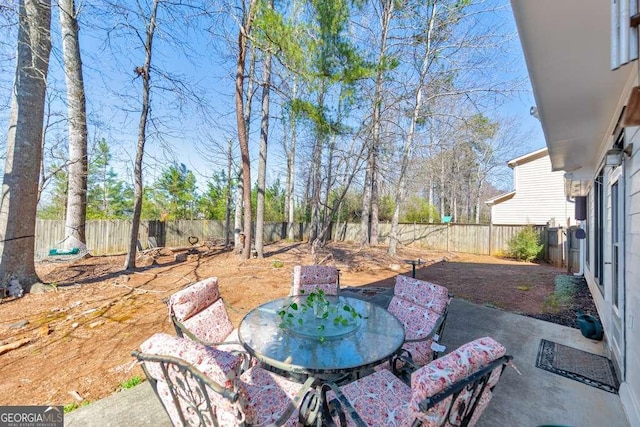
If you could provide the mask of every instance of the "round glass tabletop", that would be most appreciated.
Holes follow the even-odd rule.
[[[241,322],[238,332],[240,340],[248,351],[262,362],[277,368],[293,372],[324,373],[347,372],[376,364],[388,358],[401,347],[404,340],[404,329],[401,323],[391,314],[381,307],[355,298],[326,296],[326,306],[317,308],[315,304],[306,304],[305,296],[298,296],[279,299],[268,302],[250,311]]]

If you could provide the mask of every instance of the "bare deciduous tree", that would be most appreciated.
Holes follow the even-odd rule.
[[[235,90],[235,97],[238,139],[241,153],[242,165],[242,179],[243,183],[242,187],[244,192],[243,201],[244,219],[243,223],[244,243],[242,258],[248,260],[251,256],[252,225],[251,206],[251,178],[249,148],[249,137],[244,114],[245,105],[244,98],[245,62],[247,52],[249,37],[255,11],[256,0],[250,0],[248,5],[244,12],[243,19],[238,32],[238,54],[236,67]]]
[[[378,58],[375,76],[375,83],[373,101],[372,128],[368,159],[363,196],[361,224],[361,237],[360,242],[362,246],[378,245],[379,201],[379,169],[381,142],[381,129],[383,96],[382,92],[385,74],[387,70],[389,59],[387,55],[388,44],[387,43],[391,22],[397,0],[380,0],[380,36]]]
[[[64,246],[67,250],[77,245],[86,246],[85,225],[86,221],[88,160],[87,155],[87,137],[88,139],[86,112],[86,102],[80,49],[77,13],[74,0],[59,0],[63,52],[67,91],[69,155],[67,204],[66,213]]]
[[[35,224],[38,195],[38,180],[42,151],[42,137],[45,95],[51,45],[50,29],[51,21],[51,3],[46,0],[21,0],[19,4],[19,21],[16,69],[7,142],[7,155],[5,163],[0,210],[0,279],[5,287],[12,279],[17,279],[25,292],[29,292],[33,284],[39,281],[34,265]]]
[[[145,49],[145,63],[133,71],[142,79],[142,107],[138,129],[138,138],[135,163],[134,164],[134,206],[130,239],[129,244],[129,249],[125,261],[125,269],[130,270],[136,268],[136,260],[138,236],[142,208],[143,194],[143,183],[142,168],[147,127],[148,118],[150,107],[150,78],[151,64],[153,49],[153,43],[156,27],[156,20],[158,8],[160,0],[153,0],[150,13],[145,32],[146,38],[144,43]]]

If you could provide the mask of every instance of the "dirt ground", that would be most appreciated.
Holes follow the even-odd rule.
[[[492,257],[402,248],[397,258],[389,257],[382,247],[363,250],[347,244],[331,244],[313,259],[306,243],[282,243],[265,247],[265,258],[241,261],[237,255],[222,248],[202,247],[185,261],[175,261],[176,252],[165,248],[156,258],[145,257],[138,263],[150,265],[131,272],[123,272],[124,256],[91,257],[68,263],[39,263],[37,269],[43,281],[52,285],[53,291],[0,301],[0,345],[26,343],[0,355],[1,382],[0,387],[0,405],[66,405],[80,400],[93,401],[114,393],[122,382],[142,373],[129,353],[155,332],[174,333],[163,300],[190,283],[212,276],[218,276],[221,291],[233,323],[237,326],[245,313],[261,303],[288,294],[293,265],[317,263],[337,266],[340,270],[341,287],[391,287],[396,274],[410,274],[412,268],[404,261],[419,258],[426,263],[417,268],[417,277],[444,285],[457,297],[511,311],[542,317],[546,320],[568,324],[574,312],[565,315],[545,313],[544,301],[554,288],[554,277],[566,271],[543,264],[524,263]],[[595,313],[585,298],[583,311]]]

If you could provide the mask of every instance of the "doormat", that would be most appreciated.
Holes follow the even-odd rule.
[[[560,344],[542,339],[539,348],[536,364],[537,367],[612,393],[618,394],[619,384],[612,362],[608,359],[602,356],[590,353]]]

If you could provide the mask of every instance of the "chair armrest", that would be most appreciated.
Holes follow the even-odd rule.
[[[346,411],[349,415],[355,424],[359,427],[367,427],[367,425],[362,419],[354,408],[335,383],[326,383],[321,387],[328,388],[335,393],[336,399],[332,400],[330,403],[336,406],[336,408],[342,415],[346,409]],[[346,422],[341,415],[340,419],[341,425],[346,425]],[[331,422],[334,424],[331,417]]]
[[[427,411],[434,406],[452,395],[455,397],[450,402],[455,402],[457,396],[464,388],[473,387],[472,391],[476,397],[474,407],[470,409],[471,414],[475,409],[475,407],[479,401],[480,396],[484,390],[494,369],[502,365],[502,374],[507,364],[513,357],[509,355],[504,355],[490,363],[474,373],[454,383],[440,392],[423,400],[418,403],[420,410]]]
[[[235,391],[222,386],[208,377],[191,364],[177,357],[165,355],[155,355],[136,351],[132,351],[131,355],[141,362],[152,362],[159,363],[166,381],[170,379],[167,376],[168,370],[167,365],[170,364],[177,366],[182,375],[185,376],[187,372],[198,381],[201,386],[205,385],[215,392],[234,404],[239,399],[239,394]],[[143,368],[148,378],[152,378],[149,374],[144,364]],[[157,382],[156,378],[152,379]]]
[[[414,362],[410,352],[407,350],[401,348],[397,353],[393,355],[390,361],[391,369],[392,373],[402,381],[406,384],[410,386],[411,377],[412,373],[419,369],[421,367]]]

